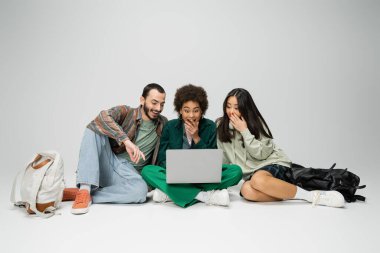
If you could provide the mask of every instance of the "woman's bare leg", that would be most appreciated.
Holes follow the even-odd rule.
[[[243,197],[247,200],[251,201],[264,202],[269,202],[278,201],[282,199],[275,198],[259,191],[255,189],[251,186],[249,181],[248,181],[244,183],[241,188],[241,193]]]
[[[294,185],[273,177],[271,173],[261,170],[254,173],[250,181],[248,181],[251,187],[261,192],[274,198],[283,200],[286,199],[293,199],[297,191],[297,187]]]

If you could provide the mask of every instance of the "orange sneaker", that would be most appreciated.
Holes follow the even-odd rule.
[[[82,189],[83,190],[79,190],[76,196],[75,201],[73,204],[71,211],[72,214],[83,214],[87,213],[92,202],[91,196],[88,190]]]
[[[63,194],[62,201],[74,201],[77,194],[79,190],[78,188],[65,188]]]

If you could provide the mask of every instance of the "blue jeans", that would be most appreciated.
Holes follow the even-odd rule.
[[[126,160],[119,158],[112,152],[108,137],[96,133],[90,129],[86,129],[81,144],[77,174],[77,187],[81,184],[90,184],[92,189],[91,194],[93,203],[141,203],[146,201],[146,196],[148,189],[147,185],[135,168]]]

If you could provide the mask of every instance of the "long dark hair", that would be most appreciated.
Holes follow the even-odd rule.
[[[258,139],[260,139],[261,135],[273,139],[272,133],[269,128],[261,114],[255,104],[250,93],[246,90],[242,88],[236,88],[229,92],[226,97],[223,104],[223,117],[219,118],[218,121],[219,122],[217,132],[218,130],[218,137],[221,142],[231,142],[231,140],[234,136],[235,132],[231,132],[229,128],[229,118],[226,112],[227,102],[230,97],[233,96],[237,97],[239,111],[242,117],[246,120],[249,131]]]

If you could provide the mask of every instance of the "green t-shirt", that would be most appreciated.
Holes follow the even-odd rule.
[[[128,153],[126,152],[123,153],[118,155],[119,158],[122,158],[127,160],[137,169],[135,170],[141,171],[143,167],[149,163],[150,163],[156,143],[158,140],[158,136],[156,132],[156,125],[154,121],[150,120],[151,121],[146,121],[142,120],[139,128],[138,133],[136,140],[134,144],[140,149],[140,151],[144,153],[146,160],[144,161],[141,157],[140,159],[137,163],[133,163]]]

